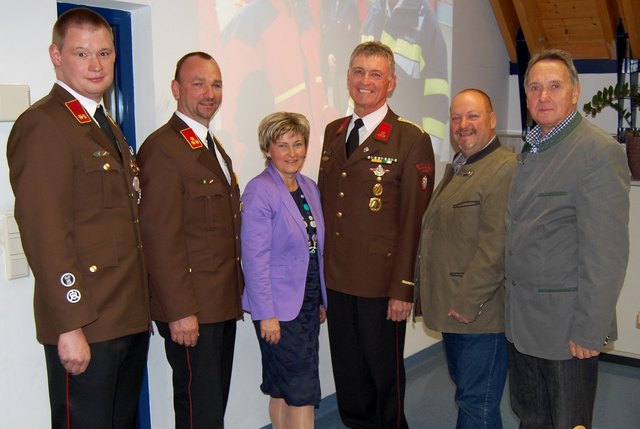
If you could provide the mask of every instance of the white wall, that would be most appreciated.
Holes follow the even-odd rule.
[[[33,278],[25,278],[9,282],[5,280],[5,264],[0,262],[0,324],[3,328],[3,343],[0,350],[0,427],[26,427],[41,428],[49,426],[48,396],[43,349],[36,341],[32,307]],[[51,38],[51,28],[56,12],[55,3],[35,0],[25,0],[18,2],[2,2],[0,17],[0,50],[2,57],[0,64],[0,83],[28,83],[31,88],[31,100],[37,100],[49,91],[54,75],[47,51]],[[0,122],[0,208],[0,212],[11,212],[13,208],[13,198],[8,179],[8,170],[6,158],[6,141],[13,124]],[[28,22],[28,32],[24,27]]]
[[[208,44],[212,37],[203,18],[211,15],[214,2],[190,0],[181,1],[179,8],[172,0],[86,0],[77,3],[131,11],[134,30],[133,37],[136,109],[136,136],[138,144],[151,132],[164,123],[176,108],[169,88],[177,59],[186,52],[194,50],[210,51]],[[3,271],[0,280],[0,325],[7,327],[6,343],[0,350],[0,378],[3,382],[0,392],[0,427],[45,427],[50,424],[44,360],[41,346],[36,343],[32,311],[32,277],[6,282]],[[44,8],[42,0],[24,0],[4,5],[0,21],[1,51],[4,57],[0,67],[0,83],[21,83],[30,85],[32,102],[47,94],[55,77],[47,53],[52,25],[56,17],[55,2],[49,1]],[[226,421],[227,427],[240,428],[260,427],[268,423],[267,398],[259,392],[260,372],[259,352],[252,327],[248,317],[246,322],[239,322],[231,392]],[[151,342],[148,365],[150,380],[152,419],[154,429],[171,428],[173,423],[171,380],[161,341],[155,335]],[[405,356],[409,356],[439,340],[439,335],[425,332],[419,321],[408,326]],[[335,391],[331,373],[326,330],[324,325],[321,332],[320,373],[324,397]],[[8,181],[6,159],[3,155],[0,159],[0,211],[12,211],[13,198]],[[12,123],[0,123],[0,140],[3,154]],[[16,42],[16,34],[23,35],[26,16],[29,23],[29,37]],[[233,0],[218,1],[218,7],[227,11],[233,7]],[[245,179],[258,172],[241,172]]]

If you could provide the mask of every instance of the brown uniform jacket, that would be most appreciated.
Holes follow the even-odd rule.
[[[242,314],[241,301],[243,281],[240,263],[240,207],[239,190],[230,159],[220,145],[216,143],[231,173],[231,185],[227,180],[222,170],[207,147],[197,139],[191,145],[180,131],[190,128],[174,114],[169,122],[149,136],[139,151],[143,197],[141,205],[142,233],[150,276],[152,319],[166,322],[174,321],[196,313],[200,323],[213,323],[240,318]]]
[[[88,343],[108,340],[149,330],[148,290],[138,223],[138,194],[134,188],[133,158],[119,128],[112,124],[112,129],[118,140],[123,159],[119,159],[112,144],[91,118],[71,95],[60,86],[55,84],[50,94],[32,106],[18,118],[9,136],[7,152],[11,183],[15,196],[15,217],[20,228],[23,246],[35,278],[34,308],[38,342],[57,345],[59,334],[82,327]]]
[[[413,278],[415,257],[418,244],[421,218],[426,208],[433,188],[434,172],[434,156],[429,136],[417,126],[400,118],[389,109],[384,119],[372,133],[347,160],[345,151],[346,131],[351,117],[336,120],[326,126],[318,183],[321,194],[326,227],[325,260],[325,279],[327,288],[354,296],[369,297],[389,297],[408,302],[413,301]]]

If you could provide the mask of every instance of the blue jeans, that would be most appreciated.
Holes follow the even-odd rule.
[[[456,385],[455,399],[459,409],[456,429],[499,429],[503,428],[500,410],[500,404],[503,392],[508,368],[507,355],[507,343],[504,333],[468,334],[460,334],[442,333],[450,377]]]
[[[510,392],[511,406],[520,421],[519,429],[556,429],[573,428],[579,425],[591,428],[597,383],[599,357],[586,359],[550,360],[530,356],[519,352],[512,343],[509,343]]]

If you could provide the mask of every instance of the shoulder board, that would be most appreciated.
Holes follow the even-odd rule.
[[[407,119],[402,117],[398,117],[398,121],[406,123],[413,125],[419,129],[420,131],[424,133],[425,132],[422,127],[421,127],[417,124]]]
[[[92,118],[86,111],[78,99],[74,99],[65,103],[65,105],[78,122],[82,124],[92,122]]]
[[[192,129],[190,128],[185,128],[180,131],[180,132],[191,148],[195,150],[196,149],[202,148],[204,146],[203,144]]]

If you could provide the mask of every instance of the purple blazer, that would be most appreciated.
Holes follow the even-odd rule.
[[[253,320],[263,320],[275,317],[280,321],[291,321],[298,315],[303,301],[309,257],[308,236],[299,209],[274,166],[270,164],[267,168],[247,184],[242,196],[241,246],[243,270],[245,277],[245,287],[242,299],[243,309],[251,314]],[[297,172],[296,179],[310,206],[312,214],[316,222],[322,300],[323,306],[327,308],[327,302],[323,271],[324,224],[317,185],[309,178]]]

